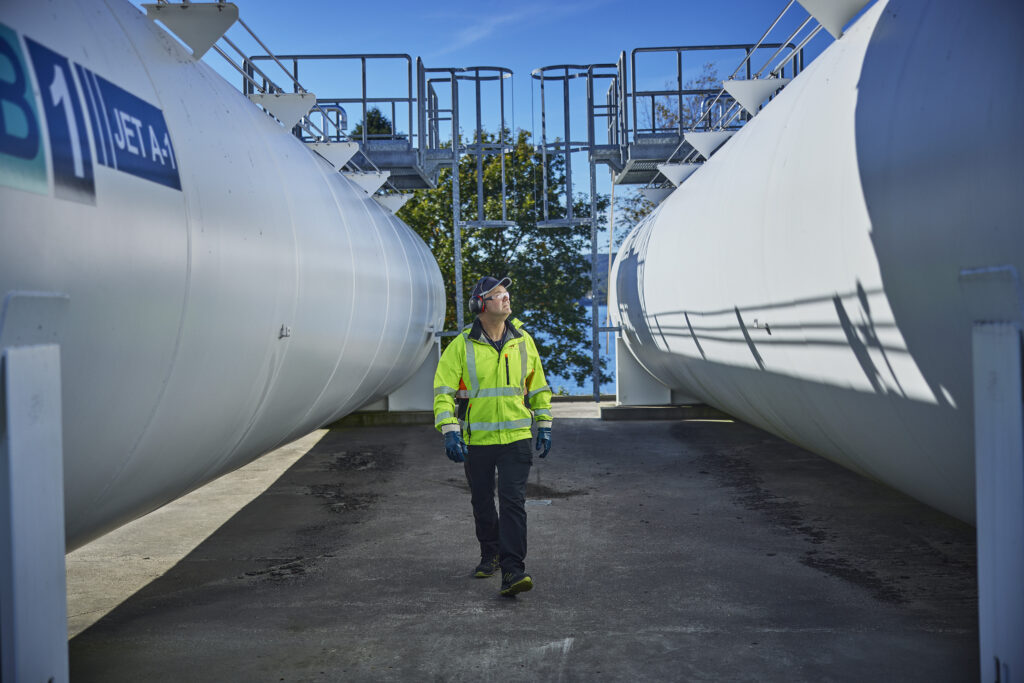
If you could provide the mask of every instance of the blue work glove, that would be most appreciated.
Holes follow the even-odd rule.
[[[465,458],[468,454],[468,448],[462,439],[460,431],[450,431],[445,433],[445,448],[446,454],[453,462],[460,463],[464,462]]]
[[[546,457],[551,447],[551,428],[539,427],[537,431],[535,449],[539,451],[543,448],[543,452],[538,456],[542,458]]]

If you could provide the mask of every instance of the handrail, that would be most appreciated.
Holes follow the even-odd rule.
[[[764,69],[768,67],[774,59],[799,33],[801,31],[813,20],[813,16],[808,16],[802,24],[789,36],[785,42],[779,45],[777,50],[768,59],[763,67],[755,74],[755,78],[758,78],[763,73]],[[785,64],[788,59],[784,60],[780,63]]]
[[[804,38],[802,42],[797,45],[786,58],[780,62],[778,66],[769,73],[773,76],[777,76],[787,62],[799,51],[803,49],[809,41],[815,37],[824,27],[823,25],[819,24],[808,36]]]
[[[761,78],[767,71],[769,79],[778,77],[785,72],[786,65],[792,63],[795,76],[803,65],[803,49],[824,27],[810,15],[784,40],[778,43],[764,43],[769,36],[795,4],[795,0],[790,0],[756,43],[751,45],[684,46],[643,48],[636,48],[630,52],[630,77],[633,121],[631,130],[634,137],[640,132],[637,109],[639,100],[650,97],[652,104],[651,132],[657,132],[657,111],[655,107],[656,97],[674,96],[678,98],[681,111],[683,96],[701,94],[692,89],[684,90],[681,83],[681,55],[683,51],[696,50],[713,50],[744,49],[746,54],[727,80],[733,79],[746,66],[748,78]],[[637,85],[636,55],[651,52],[676,52],[678,90],[638,90]],[[683,131],[681,114],[678,126],[683,136],[666,161],[674,159],[685,143],[685,132],[697,131],[702,125],[715,130],[728,130],[745,112],[735,100],[722,112],[718,104],[727,94],[724,87],[718,90],[710,104],[702,103],[700,116]],[[773,53],[756,73],[752,74],[751,64],[755,52],[762,48],[776,48]],[[805,37],[797,41],[798,37],[813,21],[818,24]],[[685,157],[689,160],[695,156],[695,150],[691,150]],[[785,56],[776,63],[776,59],[787,50]],[[708,95],[715,90],[704,90]]]
[[[817,35],[824,27],[819,23],[802,41],[792,48],[789,54],[784,57],[774,69],[769,72],[769,77],[773,78],[778,76],[788,62],[807,45],[807,43]],[[780,47],[769,59],[756,75],[756,77],[760,77],[761,73],[767,68],[783,48]],[[809,16],[791,36],[788,40],[792,40],[804,28],[808,25],[812,18]],[[727,127],[743,112],[739,109],[730,119],[720,126],[721,129]]]
[[[298,90],[296,91],[305,93],[306,91],[301,85],[296,78],[289,73],[287,69],[261,40],[256,35],[239,15],[238,22],[262,48],[266,51],[270,58],[274,60],[286,75],[293,81],[294,85]]]
[[[731,80],[750,59],[755,51],[760,47],[763,42],[783,17],[787,11],[791,8],[795,0],[789,0],[789,2],[757,42],[752,49],[748,51],[747,57],[741,62],[730,76],[725,80]]]
[[[363,124],[361,143],[365,145],[371,139],[399,139],[396,105],[403,104],[407,106],[407,134],[411,142],[421,135],[418,124],[419,117],[414,115],[413,104],[418,102],[413,83],[413,59],[408,53],[342,53],[340,54],[284,54],[277,56],[254,55],[250,59],[255,60],[275,59],[280,65],[280,60],[291,60],[297,74],[299,61],[347,60],[360,61],[361,77],[361,92],[359,97],[341,98],[333,98],[329,101],[338,104],[360,104]],[[371,60],[400,60],[405,62],[406,78],[406,92],[402,95],[387,97],[368,97],[367,92],[367,63]],[[391,104],[392,133],[390,134],[369,134],[367,123],[368,104]]]
[[[630,54],[630,78],[631,90],[626,95],[632,102],[633,123],[627,130],[631,130],[633,137],[649,129],[639,127],[638,102],[642,99],[651,98],[653,104],[657,97],[674,96],[678,98],[679,119],[676,128],[680,134],[685,132],[682,117],[683,97],[716,93],[721,97],[725,91],[719,88],[684,89],[682,85],[682,52],[709,51],[742,50],[746,53],[730,78],[738,73],[746,64],[747,70],[747,78],[751,77],[752,68],[750,63],[755,51],[762,48],[780,48],[793,47],[793,43],[763,43],[766,37],[782,18],[781,13],[766,33],[755,44],[742,44],[648,47],[634,48]],[[676,52],[676,89],[641,90],[637,88],[637,55],[657,52]],[[716,102],[713,102],[698,120],[690,124],[689,130],[694,130],[708,117]],[[656,117],[652,103],[652,119],[650,132],[657,132]],[[786,10],[792,5],[795,0],[791,0]],[[798,68],[794,61],[794,69]]]
[[[252,87],[254,91],[264,93],[285,92],[261,70],[252,63],[230,39],[222,35],[222,39],[242,56],[244,64],[260,75],[267,84],[263,86],[241,67],[222,49],[216,43],[211,47],[226,60],[231,66],[237,70]],[[306,115],[297,125],[311,135],[325,141],[330,137],[327,132],[314,124]],[[325,120],[329,120],[327,113],[316,104],[310,111],[319,110],[324,116]],[[339,129],[336,137],[340,138],[343,130]],[[319,134],[314,136],[313,131]]]

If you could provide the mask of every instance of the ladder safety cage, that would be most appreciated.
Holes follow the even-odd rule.
[[[488,66],[489,67],[467,67],[456,71],[456,79],[473,83],[474,88],[475,116],[476,124],[472,143],[467,143],[464,148],[466,153],[474,158],[476,164],[477,198],[477,217],[473,220],[462,220],[463,227],[497,228],[516,227],[516,224],[508,219],[506,164],[506,155],[514,151],[511,139],[506,140],[505,91],[505,80],[512,78],[513,72],[508,68]],[[484,160],[487,155],[500,157],[500,193],[498,198],[501,208],[501,218],[488,220],[485,215]],[[482,106],[482,85],[488,82],[496,82],[498,86],[498,134],[492,143],[485,140]]]
[[[597,264],[598,258],[597,234],[599,218],[597,214],[597,163],[607,163],[611,168],[622,167],[622,143],[626,140],[625,93],[625,61],[623,53],[617,63],[584,65],[564,64],[537,68],[531,74],[533,81],[539,84],[540,96],[541,130],[539,149],[542,156],[542,218],[536,222],[539,228],[568,228],[589,224],[591,276],[590,298],[591,320],[592,395],[595,402],[600,402],[600,367]],[[573,157],[577,153],[587,154],[590,207],[585,216],[578,216],[574,206]],[[549,200],[548,157],[559,157],[564,159],[564,217],[553,218]],[[570,87],[578,81],[585,87],[585,104],[586,140],[574,140],[571,113],[574,101]],[[560,96],[562,136],[548,141],[548,83],[554,84],[553,101]],[[603,81],[609,81],[603,103],[599,103],[595,93]],[[603,118],[608,144],[599,144],[596,137]]]
[[[602,105],[595,105],[594,80],[611,79],[610,90],[617,90],[621,77],[620,64],[606,64],[584,65],[563,64],[538,68],[531,72],[532,80],[539,83],[540,97],[541,127],[540,143],[537,147],[542,156],[542,189],[541,216],[536,225],[542,228],[563,228],[592,223],[593,210],[589,216],[576,216],[573,201],[573,173],[572,154],[585,152],[591,162],[596,146],[596,118],[607,118],[613,136],[618,134],[620,112],[616,104],[608,102]],[[563,217],[553,219],[549,198],[548,157],[564,157],[565,169],[564,173],[565,181]],[[585,89],[587,138],[583,140],[573,140],[571,114],[572,108],[571,83],[580,81]],[[548,82],[562,85],[559,93],[555,93],[554,97],[560,97],[562,136],[548,141]],[[603,146],[602,152],[614,163],[622,156],[620,150],[615,148],[610,155],[607,146]],[[596,194],[592,192],[592,206],[596,201]]]
[[[511,87],[513,70],[495,66],[451,67],[423,67],[421,62],[418,69],[418,84],[421,102],[420,123],[428,144],[426,156],[433,163],[450,165],[452,181],[452,222],[455,275],[455,301],[457,329],[461,330],[464,325],[462,257],[462,230],[467,229],[505,229],[517,227],[515,222],[509,219],[506,156],[514,151],[514,120],[506,114],[507,103],[515,96]],[[471,219],[464,216],[459,178],[461,159],[470,155],[476,168],[476,217]],[[488,193],[484,183],[484,167],[487,157],[499,158],[500,174],[497,195],[492,197],[500,207],[500,216],[487,216]],[[473,133],[470,139],[464,140],[460,123],[463,119],[460,103],[463,92],[460,86],[471,87],[472,99]],[[494,139],[488,139],[486,120],[489,113],[497,127]],[[486,85],[494,88],[494,98],[489,101],[484,92]],[[446,141],[441,125],[447,121],[451,136]]]

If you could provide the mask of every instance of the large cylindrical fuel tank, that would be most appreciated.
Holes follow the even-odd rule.
[[[33,290],[69,294],[62,339],[66,530],[69,550],[394,389],[422,364],[445,314],[441,271],[424,243],[405,225],[330,166],[127,2],[120,0],[53,0],[0,4],[0,45],[5,55],[5,128],[0,146],[0,293]]]
[[[621,249],[613,277],[613,303],[629,350],[658,380],[969,522],[974,518],[973,406],[971,360],[972,297],[960,271],[997,265],[1010,274],[1024,271],[1024,141],[1016,118],[1024,102],[1024,90],[1014,85],[1024,68],[1024,4],[1010,0],[964,3],[953,0],[880,0],[634,230]]]

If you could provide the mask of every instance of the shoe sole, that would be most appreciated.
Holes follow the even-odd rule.
[[[484,572],[479,571],[474,574],[474,578],[489,578],[493,576],[494,576],[495,572],[488,573],[484,573]]]
[[[531,577],[527,576],[507,588],[500,591],[500,594],[504,596],[513,596],[519,593],[526,592],[532,589],[533,585]]]

